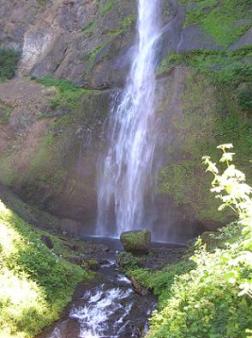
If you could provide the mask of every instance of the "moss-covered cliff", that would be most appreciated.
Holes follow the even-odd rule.
[[[136,20],[136,1],[93,0],[89,1],[32,1],[1,2],[0,12],[1,22],[0,45],[3,56],[0,62],[9,75],[1,75],[0,94],[0,181],[15,190],[27,200],[62,217],[78,231],[94,225],[96,212],[96,160],[105,144],[106,123],[113,91],[124,83],[131,57],[131,46],[134,40],[134,28]],[[156,154],[158,173],[158,187],[155,200],[156,210],[155,216],[156,230],[167,238],[189,237],[204,227],[209,228],[215,227],[230,216],[219,216],[214,203],[210,202],[209,179],[200,165],[201,157],[208,152],[214,156],[216,145],[226,142],[234,143],[237,153],[237,159],[250,180],[251,171],[247,164],[251,151],[251,93],[252,89],[251,48],[252,41],[250,1],[225,0],[221,2],[209,0],[161,0],[163,31],[160,41],[159,50],[160,63],[157,70],[158,82],[156,98],[156,117],[159,140]],[[18,78],[6,81],[15,71],[18,56]],[[76,220],[75,227],[68,219]]]

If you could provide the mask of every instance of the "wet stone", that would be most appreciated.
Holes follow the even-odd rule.
[[[119,272],[114,256],[105,258],[99,268],[96,278],[89,283],[79,287],[68,310],[63,318],[46,334],[40,336],[39,338],[78,338],[82,337],[103,338],[107,337],[120,338],[127,338],[131,337],[136,338],[141,337],[147,328],[148,319],[155,307],[156,302],[154,297],[149,293],[143,296],[135,291],[131,281],[126,276]]]

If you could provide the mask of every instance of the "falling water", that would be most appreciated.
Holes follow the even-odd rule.
[[[111,114],[109,129],[109,146],[106,155],[101,161],[98,183],[98,210],[97,235],[108,236],[118,236],[122,231],[138,229],[146,226],[144,222],[145,210],[145,197],[147,189],[150,188],[153,157],[155,146],[155,135],[153,131],[154,119],[154,96],[156,84],[155,76],[156,58],[156,44],[160,34],[159,17],[159,0],[138,0],[138,18],[137,29],[138,37],[131,67],[125,88],[115,101]]]

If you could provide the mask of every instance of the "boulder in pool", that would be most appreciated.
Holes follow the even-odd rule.
[[[148,253],[150,248],[151,240],[151,232],[148,230],[135,230],[137,231],[133,231],[123,232],[120,237],[120,240],[123,246],[125,251],[133,253],[140,254]]]

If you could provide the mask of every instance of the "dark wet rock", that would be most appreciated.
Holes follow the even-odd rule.
[[[217,235],[216,232],[210,231],[204,231],[200,236],[200,240],[201,238],[202,243],[206,245],[206,249],[209,251],[215,250],[217,247],[220,248],[224,247],[224,244],[220,237],[219,240],[216,235]]]
[[[67,258],[71,263],[78,265],[80,265],[80,266],[84,264],[85,266],[85,261],[83,257],[81,256],[77,256],[77,255],[75,256],[71,256]]]
[[[63,244],[73,251],[78,252],[82,251],[81,250],[81,248],[78,244],[74,243],[70,243],[66,240],[68,239],[62,238],[60,239],[66,242]]]
[[[137,231],[133,231],[123,232],[120,236],[120,240],[125,250],[126,251],[134,253],[146,253],[148,252],[150,248],[151,238],[151,232],[148,230],[135,230]]]
[[[73,236],[77,236],[81,231],[81,224],[78,222],[74,220],[70,219],[62,219],[61,221],[62,233],[64,233],[64,232],[69,235]]]
[[[149,293],[144,296],[134,291],[132,284],[124,275],[118,273],[116,264],[105,267],[101,265],[93,280],[87,283],[79,285],[75,292],[71,303],[67,308],[59,321],[36,338],[60,337],[67,338],[77,338],[81,336],[97,335],[101,337],[111,337],[126,338],[130,337],[137,338],[141,337],[145,332],[147,321],[156,304],[155,298]],[[104,260],[110,262],[115,260],[115,256],[104,252]]]
[[[213,38],[205,33],[199,26],[195,25],[191,25],[183,29],[181,33],[180,40],[177,47],[177,52],[185,52],[202,49],[215,50],[221,49],[221,47],[217,45]]]
[[[133,277],[132,276],[131,280],[133,287],[136,293],[142,296],[146,296],[148,294],[148,290],[147,289],[142,287],[140,283]]]
[[[252,45],[252,28],[250,28],[239,40],[230,46],[230,50],[234,50],[251,45]]]
[[[42,236],[41,237],[41,241],[50,249],[51,249],[55,246],[54,245],[50,237],[45,235],[44,235]]]

